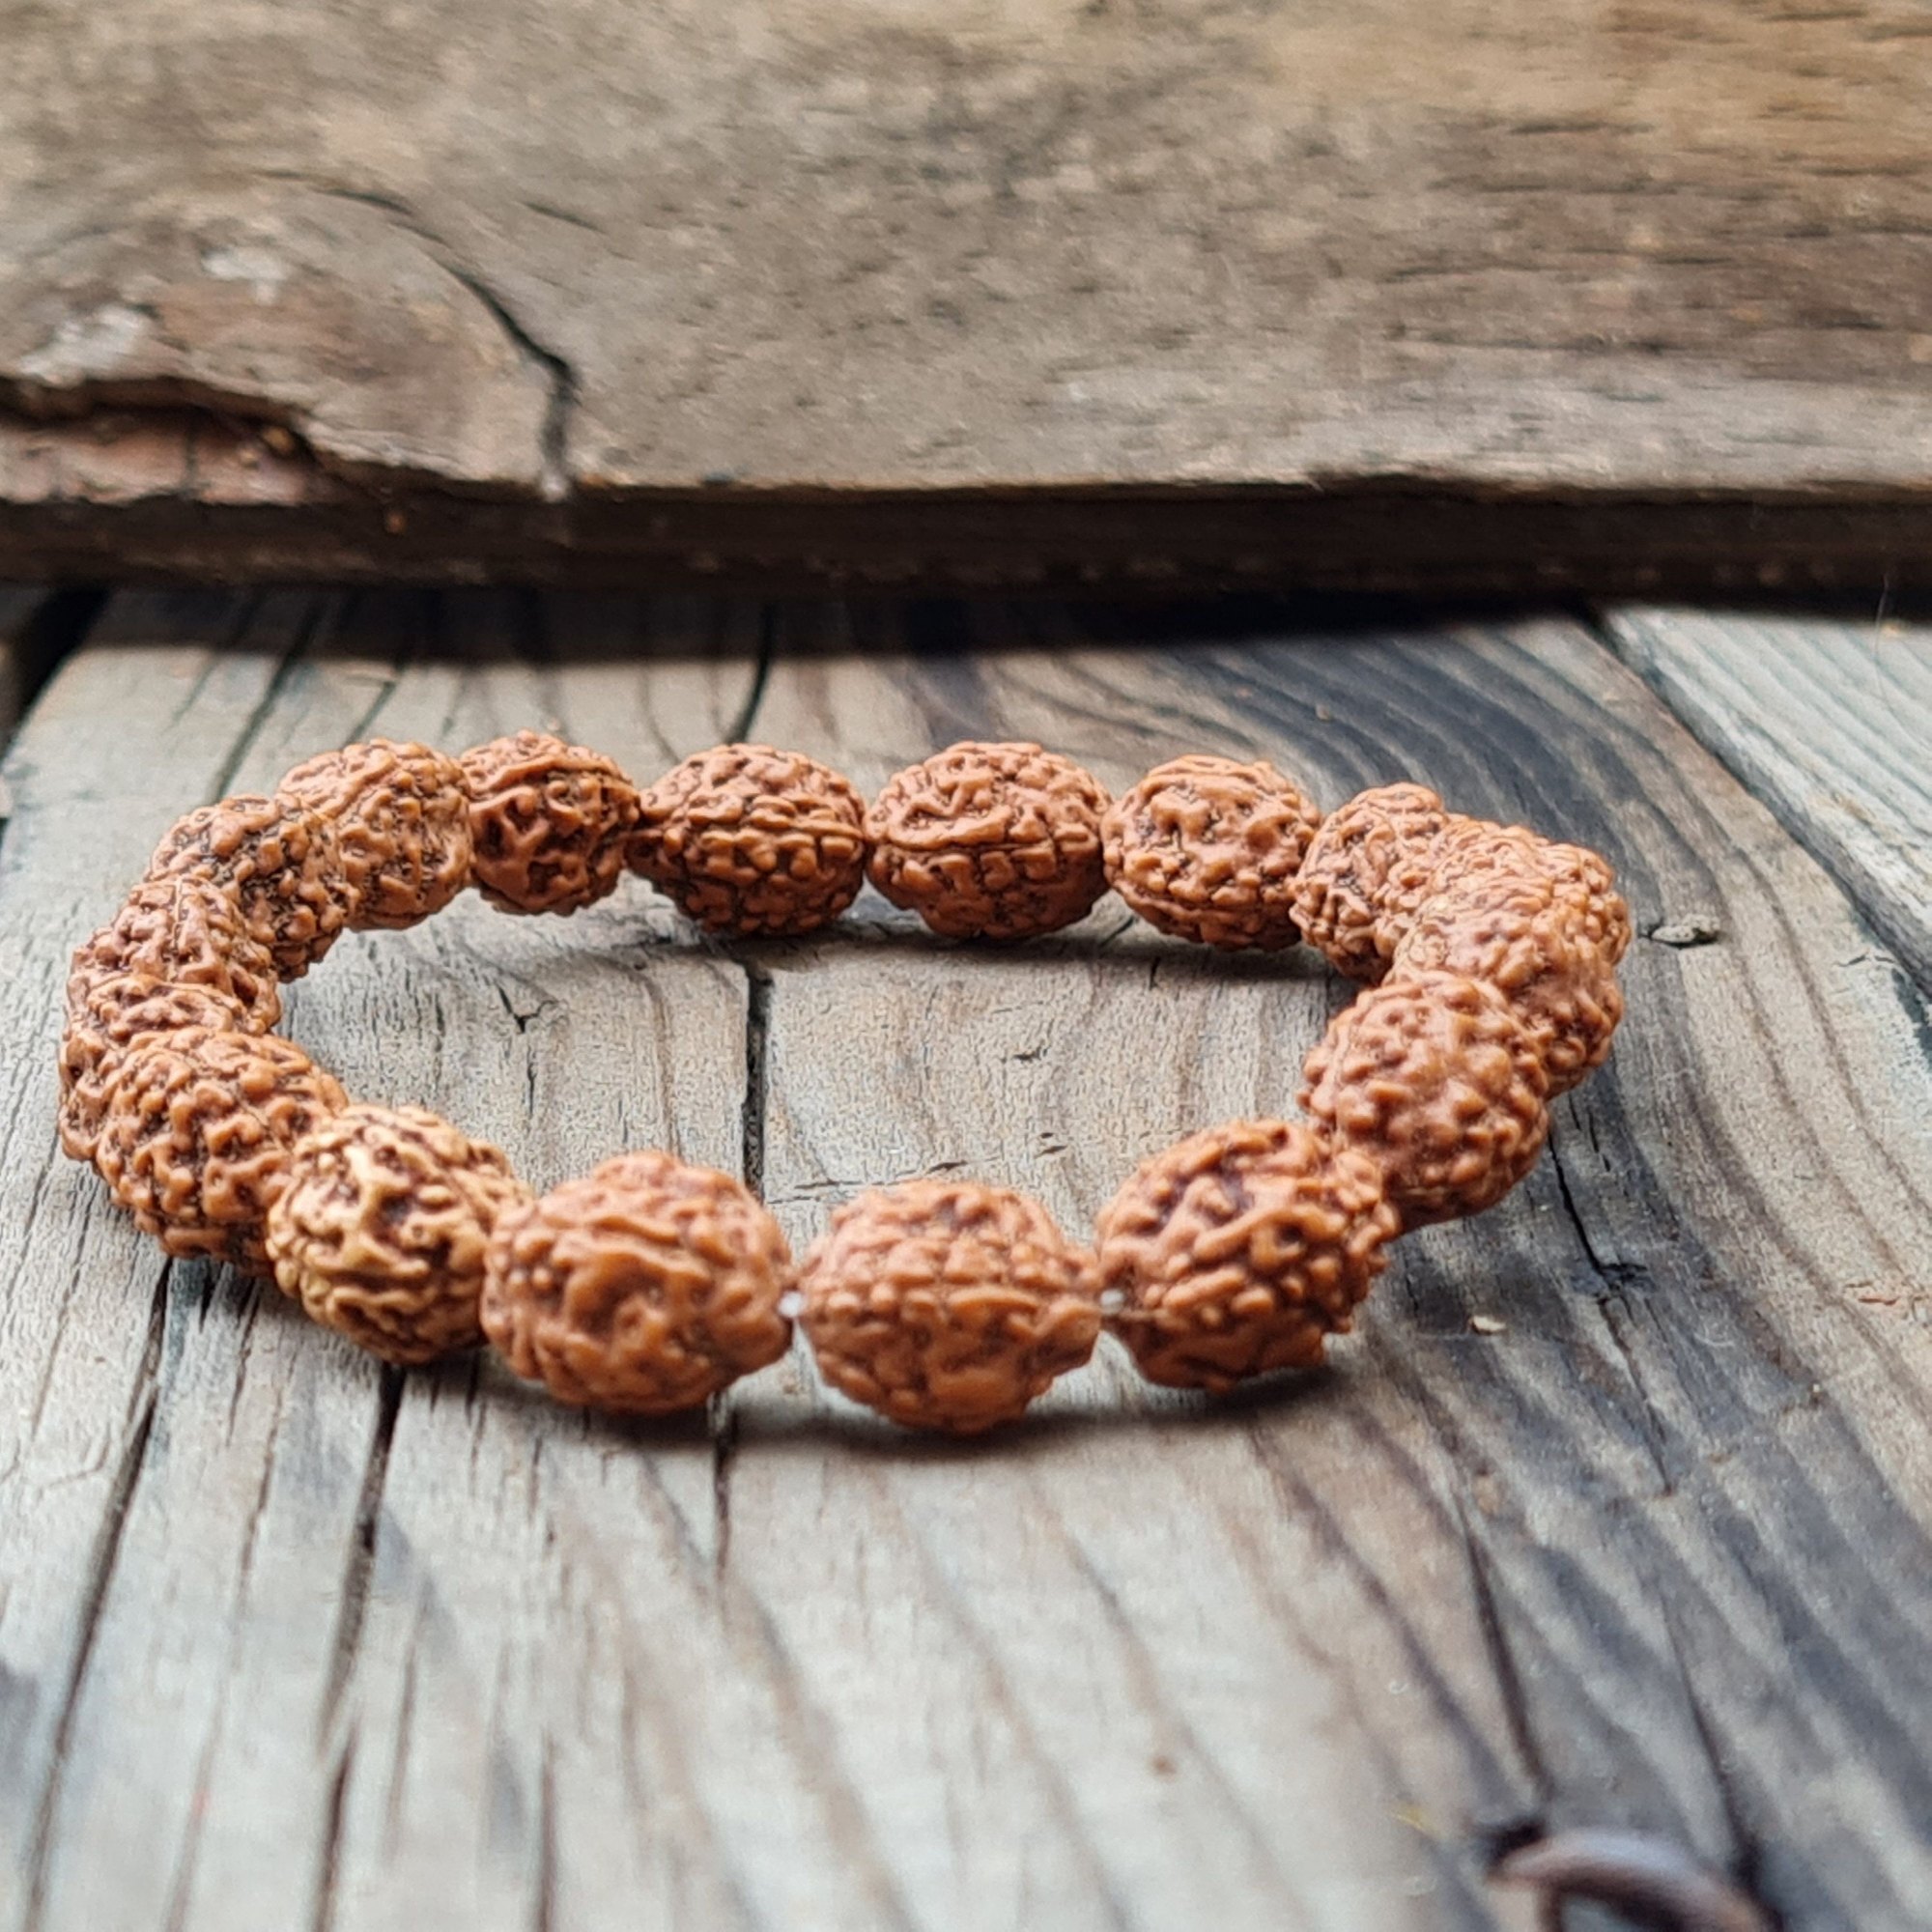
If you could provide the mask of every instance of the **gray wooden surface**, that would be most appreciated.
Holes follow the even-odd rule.
[[[1634,609],[1612,613],[1607,632],[1615,648],[1776,813],[1788,830],[1844,882],[1871,923],[1920,984],[1932,984],[1932,627],[1890,618],[1883,607],[1863,621],[1769,614],[1751,617],[1681,610]]]
[[[1684,0],[1664,11],[1575,0],[1504,10],[1471,1],[981,0],[935,21],[883,0],[756,0],[666,8],[570,0],[535,33],[522,10],[466,0],[341,0],[265,12],[247,0],[162,0],[83,34],[58,6],[0,5],[0,568],[32,558],[234,574],[705,570],[704,558],[835,574],[1249,571],[1470,586],[1505,573],[1548,587],[1630,557],[1769,576],[1917,561],[1932,492],[1932,205],[1917,0],[1848,0],[1826,9]],[[1565,513],[1580,497],[1625,520],[1608,547]],[[1497,508],[1523,498],[1552,512],[1526,538]]]
[[[1876,942],[1849,892],[1602,640],[1568,616],[1285,636],[1281,620],[967,607],[289,594],[117,598],[44,692],[6,759],[15,808],[0,848],[0,1925],[9,1932],[633,1926],[1430,1928],[1521,1924],[1482,1882],[1481,1829],[1520,1815],[1662,1831],[1737,1875],[1792,1928],[1912,1928],[1932,1889],[1932,1037],[1922,986]],[[526,722],[557,724],[646,775],[742,728],[825,755],[871,786],[895,764],[965,732],[1038,735],[1118,783],[1182,748],[1265,751],[1333,802],[1363,783],[1415,774],[1468,810],[1523,817],[1608,851],[1647,929],[1625,966],[1633,1012],[1609,1068],[1563,1103],[1549,1155],[1493,1215],[1410,1238],[1332,1369],[1216,1406],[1147,1390],[1109,1349],[1011,1435],[968,1448],[900,1437],[821,1391],[802,1351],[687,1424],[611,1425],[550,1407],[479,1360],[400,1377],[306,1325],[275,1293],[158,1256],[53,1149],[51,1053],[62,964],[177,811],[371,728],[456,746]],[[939,1170],[1009,1179],[1081,1226],[1139,1154],[1214,1118],[1291,1104],[1299,1058],[1345,992],[1305,956],[1225,962],[1151,938],[1109,899],[1072,934],[1009,953],[940,946],[868,894],[838,931],[789,947],[701,944],[638,886],[569,923],[506,920],[469,900],[412,934],[352,937],[294,994],[290,1030],[364,1095],[423,1100],[503,1144],[540,1186],[622,1147],[659,1143],[751,1175],[797,1239],[862,1183]]]

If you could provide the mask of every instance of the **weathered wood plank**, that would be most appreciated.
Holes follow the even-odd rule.
[[[10,993],[0,1013],[0,1074],[6,1096],[0,1153],[0,1266],[15,1289],[0,1306],[0,1347],[10,1367],[0,1409],[0,1465],[9,1471],[0,1526],[0,1657],[8,1715],[0,1730],[0,1864],[12,1877],[0,1904],[6,1924],[28,1924],[41,1906],[75,1708],[129,1503],[155,1446],[170,1281],[176,1272],[99,1201],[97,1185],[61,1158],[52,1139],[54,1082],[50,1057],[68,954],[78,936],[112,910],[163,827],[184,804],[222,792],[235,745],[316,608],[313,599],[202,598],[125,601],[50,686],[12,746],[4,770],[14,807],[0,852],[0,970]],[[171,1625],[176,1644],[193,1646],[199,1628]]]
[[[507,1820],[502,1807],[551,1792],[593,1841],[585,1872],[642,1900],[673,1861],[634,1872],[612,1855],[630,1841],[625,1791],[606,1778],[608,1753],[582,1776],[582,1729],[551,1706],[515,1712],[497,1749],[474,1747],[503,1672],[540,1694],[553,1635],[547,1615],[512,1616],[491,1591],[515,1528],[536,1529],[520,1591],[561,1573],[552,1526],[530,1522],[523,1482],[539,1455],[567,1492],[624,1472],[609,1439],[499,1389],[479,1406],[470,1371],[403,1382],[309,1329],[274,1294],[175,1270],[159,1317],[157,1387],[141,1476],[116,1520],[112,1569],[96,1578],[84,1669],[60,1726],[30,1914],[39,1924],[148,1923],[157,1896],[177,1923],[231,1924],[300,1921],[381,1924],[398,1898],[447,1897],[468,1923],[526,1923],[538,1861],[536,1809]],[[739,1139],[743,994],[732,973],[701,958],[653,959],[655,1028],[636,1024],[640,924],[634,906],[558,923],[498,921],[468,902],[427,934],[344,942],[321,980],[294,991],[291,1028],[366,1094],[424,1096],[503,1142],[541,1182],[628,1143],[672,1138],[728,1159]],[[567,670],[541,662],[543,612],[505,606],[466,613],[462,651],[440,648],[422,607],[389,606],[308,634],[241,721],[222,772],[233,786],[268,782],[293,757],[373,727],[462,743],[582,704],[610,747],[646,770],[669,754],[662,728],[710,741],[744,702],[755,667],[711,612],[552,611],[574,653]],[[700,1429],[633,1479],[708,1509],[712,1455]],[[590,1559],[654,1572],[665,1551],[647,1526],[646,1541],[598,1535]],[[633,660],[640,636],[686,657],[664,663],[661,701],[643,696]],[[365,1698],[380,1707],[382,1737],[357,1758]],[[626,1738],[647,1776],[656,1773],[647,1737]],[[366,1798],[381,1822],[358,1837],[352,1827]],[[578,1695],[594,1676],[587,1662],[563,1671]],[[389,1783],[407,1763],[421,1784]],[[639,1051],[663,1064],[640,1079]]]
[[[760,557],[790,570],[965,570],[976,546],[914,535],[932,497],[975,497],[1004,534],[1001,574],[1133,566],[1460,583],[1611,571],[1619,553],[1576,520],[1511,542],[1499,497],[1562,508],[1600,495],[1666,559],[1796,574],[1813,562],[1913,563],[1926,526],[1932,402],[1923,322],[1932,219],[1911,0],[1852,0],[1822,12],[1687,0],[1668,14],[1573,0],[1502,15],[1478,2],[1094,8],[1084,0],[1002,0],[928,23],[845,0],[645,11],[579,0],[554,37],[442,0],[407,14],[349,0],[263,19],[241,0],[220,0],[74,37],[52,11],[21,15],[0,85],[0,240],[24,270],[0,290],[0,531],[139,568],[501,570],[511,550],[561,576],[579,553],[611,573]],[[1182,543],[1137,496],[1224,493],[1284,491],[1231,547],[1199,526]],[[1059,518],[991,507],[1012,491],[1047,498]],[[1806,497],[1830,513],[1779,540]],[[1698,523],[1721,531],[1722,557],[1686,535]]]
[[[1885,618],[1853,623],[1820,616],[1762,616],[1645,608],[1611,610],[1605,618],[1608,637],[1621,656],[1676,710],[1701,741],[1771,807],[1786,829],[1839,879],[1921,987],[1932,988],[1932,628]]]
[[[758,728],[833,755],[872,782],[911,749],[977,730],[1041,736],[1121,781],[1156,756],[1209,741],[1281,755],[1332,798],[1362,782],[1420,771],[1463,805],[1559,826],[1614,853],[1646,918],[1715,901],[1735,937],[1693,954],[1642,946],[1629,965],[1634,1017],[1610,1072],[1565,1104],[1553,1159],[1494,1217],[1415,1239],[1334,1375],[1301,1389],[1208,1411],[1135,1392],[1112,1363],[1076,1379],[1021,1438],[983,1452],[895,1453],[836,1401],[748,1390],[733,1485],[733,1568],[764,1583],[836,1721],[878,1843],[896,1849],[910,1917],[937,1916],[1024,1818],[1055,1817],[1061,1855],[1000,1868],[985,1923],[1054,1912],[1279,1922],[1486,1924],[1465,1852],[1472,1820],[1521,1810],[1666,1830],[1747,1875],[1791,1924],[1904,1923],[1932,1875],[1922,1577],[1928,1544],[1925,1060],[1910,1015],[1835,889],[1588,637],[1553,623],[1440,639],[1233,639],[1184,656],[943,628],[910,655],[779,659]],[[900,919],[771,956],[767,1192],[801,1235],[862,1180],[957,1166],[1029,1187],[1078,1227],[1137,1155],[1201,1121],[1284,1105],[1332,993],[1298,965],[1233,970],[1138,936],[1102,912],[1081,935],[1012,957],[927,945]],[[872,1465],[849,1545],[825,1538],[824,1471],[798,1440],[835,1428]],[[816,1590],[778,1591],[802,1574],[854,1599],[866,1671],[813,1641]],[[927,1601],[941,1634],[919,1646],[903,1606]],[[941,1640],[972,1670],[925,1681]]]
[[[0,1924],[43,1932],[128,1927],[705,1924],[1491,1926],[1470,1828],[1516,1811],[1665,1830],[1746,1873],[1792,1929],[1906,1924],[1928,1881],[1927,1324],[1923,1025],[1830,881],[1595,641],[1566,622],[1283,640],[1254,627],[1137,641],[1129,624],[940,606],[887,611],[311,597],[189,607],[125,604],[42,697],[8,767],[22,805],[0,856],[10,1156],[2,1162],[2,1431],[0,1864],[28,1876]],[[156,827],[184,804],[369,727],[453,743],[553,718],[646,774],[751,714],[754,731],[838,758],[863,781],[965,729],[1037,733],[1119,781],[1181,746],[1251,746],[1293,762],[1326,798],[1398,772],[1603,844],[1626,870],[1641,919],[1715,908],[1728,937],[1690,952],[1640,944],[1628,967],[1634,1014],[1610,1070],[1566,1103],[1552,1160],[1495,1216],[1413,1239],[1331,1373],[1216,1407],[1147,1392],[1110,1356],[1064,1386],[1025,1430],[965,1451],[898,1438],[819,1394],[802,1354],[722,1402],[709,1427],[612,1428],[556,1411],[480,1364],[387,1378],[266,1294],[158,1261],[51,1151],[44,1065],[60,957],[77,930],[126,886]],[[414,933],[349,940],[294,997],[292,1029],[365,1094],[416,1096],[505,1144],[539,1183],[652,1140],[752,1173],[801,1239],[856,1185],[953,1163],[1032,1188],[1078,1227],[1135,1155],[1207,1118],[1282,1104],[1338,990],[1305,960],[1220,963],[1138,934],[1112,906],[1065,940],[1006,955],[932,945],[872,899],[822,943],[716,950],[634,891],[561,926],[460,908]]]

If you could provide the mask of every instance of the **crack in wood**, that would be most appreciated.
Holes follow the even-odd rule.
[[[311,181],[309,185],[326,197],[352,201],[385,213],[431,249],[440,266],[482,306],[519,352],[545,374],[549,400],[540,432],[541,496],[548,501],[560,501],[573,492],[569,446],[570,420],[578,401],[579,378],[571,360],[537,337],[519,312],[484,273],[425,221],[417,210],[400,197],[341,185]]]
[[[1694,1730],[1706,1756],[1733,1845],[1733,1864],[1736,1881],[1763,1916],[1764,1932],[1779,1932],[1781,1920],[1765,1898],[1766,1850],[1762,1837],[1749,1819],[1746,1799],[1705,1700],[1697,1689],[1695,1676],[1684,1653],[1674,1618],[1667,1605],[1662,1606],[1662,1623],[1681,1672],[1685,1698]]]
[[[1489,1554],[1476,1533],[1459,1494],[1451,1499],[1468,1567],[1471,1600],[1509,1735],[1539,1808],[1548,1806],[1558,1788],[1540,1742],[1523,1682],[1497,1596]]]
[[[391,1449],[405,1387],[403,1371],[384,1365],[380,1372],[379,1396],[339,1592],[337,1622],[318,1713],[318,1734],[325,1739],[334,1730],[341,1703],[355,1669],[366,1614]]]
[[[24,1864],[22,1932],[41,1932],[55,1824],[80,1701],[114,1575],[132,1500],[147,1463],[158,1404],[163,1333],[166,1321],[172,1263],[162,1266],[153,1293],[146,1340],[128,1398],[128,1435],[104,1502],[86,1584],[78,1605],[78,1630]]]
[[[330,1772],[323,1812],[320,1850],[307,1922],[307,1932],[331,1932],[335,1921],[339,1860],[343,1838],[347,1787],[354,1769],[357,1733],[352,1728],[343,1740]]]

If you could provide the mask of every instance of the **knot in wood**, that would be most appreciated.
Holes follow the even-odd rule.
[[[1385,1192],[1408,1228],[1480,1212],[1499,1200],[1533,1165],[1548,1133],[1548,1078],[1535,1036],[1499,990],[1481,980],[1447,972],[1422,972],[1366,991],[1334,1019],[1305,1064],[1301,1103],[1340,1146],[1368,1153],[1381,1169]]]
[[[92,1161],[120,1055],[131,1044],[150,1036],[193,1027],[238,1032],[265,1031],[233,995],[207,983],[174,983],[141,971],[121,975],[91,984],[84,999],[71,1009],[59,1053],[60,1100],[56,1124],[63,1151],[77,1160]]]
[[[266,1031],[281,1017],[282,1006],[273,958],[251,935],[232,889],[197,872],[181,872],[141,882],[109,923],[89,937],[73,954],[66,992],[70,1017],[84,1012],[104,982],[132,974],[177,984],[205,986],[233,998],[246,1011],[250,1027]]]
[[[469,797],[473,876],[485,898],[500,909],[517,913],[572,913],[611,894],[623,871],[626,847],[639,813],[638,790],[611,759],[555,737],[526,730],[469,750],[459,760]]]
[[[286,1183],[268,1214],[266,1247],[279,1287],[301,1303],[308,1315],[393,1364],[416,1365],[482,1340],[478,1315],[488,1239],[501,1212],[530,1198],[497,1148],[469,1138],[450,1122],[423,1108],[354,1104],[314,1126],[290,1150]]]
[[[954,938],[1018,939],[1058,929],[1082,918],[1105,889],[1102,820],[1110,801],[1104,788],[1077,763],[1034,744],[962,742],[895,775],[873,802],[865,824],[873,848],[868,871],[873,884],[895,904],[917,912],[934,931]]]
[[[818,928],[848,907],[863,884],[867,851],[864,800],[845,778],[810,757],[760,746],[731,744],[688,757],[644,792],[630,864],[704,929],[747,936],[802,934]]]
[[[266,1218],[286,1181],[289,1151],[319,1120],[348,1104],[341,1086],[291,1042],[275,1037],[195,1027],[141,1039],[126,1049],[110,1086],[95,1159],[115,1199],[171,1256],[225,1261],[260,1276],[270,1272],[263,1239]]]
[[[471,867],[469,803],[462,768],[454,759],[418,744],[377,739],[321,754],[298,765],[282,779],[279,793],[318,810],[333,824],[349,896],[348,924],[356,928],[406,928],[440,910],[469,883]]]
[[[922,1179],[867,1191],[838,1208],[803,1264],[803,1322],[825,1378],[849,1397],[906,1426],[973,1435],[1018,1417],[1056,1377],[1088,1360],[1101,1328],[1092,1254],[1065,1237],[1040,1204],[1011,1190],[975,1182]]]
[[[1397,980],[1438,970],[1486,981],[1502,992],[1533,1035],[1547,1073],[1551,1098],[1572,1089],[1606,1059],[1625,1005],[1600,934],[1603,922],[1546,873],[1476,870],[1454,875],[1448,887],[1426,902],[1396,951],[1392,972]]]
[[[176,822],[156,849],[150,866],[150,878],[187,872],[208,878],[234,893],[248,934],[268,952],[281,980],[298,979],[326,954],[347,923],[351,892],[332,824],[316,809],[290,798],[242,793],[198,809]]]
[[[1335,1148],[1305,1125],[1275,1121],[1237,1121],[1193,1134],[1145,1160],[1097,1217],[1097,1246],[1103,1293],[1118,1304],[1108,1321],[1150,1380],[1223,1393],[1249,1377],[1320,1362],[1328,1334],[1348,1331],[1355,1309],[1386,1264],[1386,1245],[1401,1231],[1376,1161],[1356,1150]]]
[[[499,1218],[489,1246],[481,1316],[485,1335],[518,1375],[541,1381],[559,1401],[648,1415],[694,1407],[737,1378],[778,1359],[788,1347],[790,1326],[780,1305],[793,1285],[794,1267],[781,1230],[753,1195],[735,1179],[653,1151],[622,1154]]]
[[[1415,783],[1397,783],[1360,792],[1322,821],[1303,859],[1294,893],[1294,914],[1306,937],[1343,975],[1372,983],[1382,977],[1410,917],[1435,887],[1435,844],[1449,817],[1435,793]]]
[[[1295,877],[1321,819],[1318,808],[1298,787],[1265,761],[1244,763],[1206,754],[1171,759],[1151,772],[1111,807],[1104,821],[1106,876],[1131,910],[1166,934],[1225,949],[1288,947],[1300,937],[1294,914]]]

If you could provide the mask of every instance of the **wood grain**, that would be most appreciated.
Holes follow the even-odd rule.
[[[1849,890],[1866,918],[1922,987],[1932,989],[1932,628],[1879,616],[1865,621],[1639,608],[1607,612],[1606,633],[1616,650]]]
[[[1921,17],[1911,0],[1852,0],[1825,11],[1690,0],[1667,12],[1577,0],[1504,14],[1481,3],[980,0],[936,26],[888,0],[636,9],[573,0],[536,36],[519,14],[437,0],[401,14],[366,0],[262,14],[243,0],[157,5],[102,34],[72,35],[59,8],[14,0],[0,105],[0,239],[27,270],[0,290],[0,522],[14,546],[258,575],[342,559],[360,575],[502,570],[496,522],[555,577],[580,554],[612,574],[684,569],[707,552],[799,572],[952,575],[972,547],[915,536],[931,497],[966,497],[1000,528],[1002,579],[1150,560],[1191,576],[1264,574],[1476,587],[1484,575],[1559,585],[1616,571],[1622,547],[1565,530],[1559,509],[1602,501],[1641,533],[1662,574],[1910,565],[1924,544],[1932,439],[1932,180],[1917,130]],[[1161,545],[1159,506],[1191,522],[1192,492],[1262,493],[1236,547],[1202,528]],[[1527,542],[1498,512],[1519,497],[1552,513]],[[496,507],[480,524],[451,514],[451,497]]]
[[[10,1707],[0,1766],[0,1927],[575,1927],[641,1920],[745,1926],[1490,1928],[1479,1829],[1518,1815],[1663,1832],[1738,1875],[1796,1932],[1909,1925],[1932,1877],[1932,1620],[1922,1593],[1931,1505],[1926,1015],[1829,877],[1590,633],[1565,619],[1286,636],[1269,609],[1162,618],[969,607],[311,596],[118,602],[39,701],[7,764],[19,806],[0,854],[8,1157],[0,1163],[0,1679]],[[1692,951],[1640,942],[1626,968],[1634,1013],[1608,1070],[1565,1101],[1550,1157],[1493,1215],[1411,1238],[1333,1368],[1218,1406],[1147,1390],[1110,1350],[1010,1435],[969,1449],[901,1438],[821,1391],[802,1351],[685,1425],[610,1426],[553,1409],[480,1362],[405,1378],[379,1371],[262,1291],[159,1260],[51,1150],[50,1017],[62,956],[179,808],[370,727],[454,745],[530,721],[559,723],[647,775],[684,750],[746,729],[840,761],[862,783],[967,730],[1038,734],[1121,784],[1162,754],[1206,744],[1268,752],[1334,800],[1365,781],[1419,773],[1465,808],[1525,817],[1603,845],[1625,872],[1640,922],[1715,909],[1725,936]],[[837,933],[791,947],[706,945],[637,888],[562,926],[459,907],[412,934],[348,939],[292,1000],[292,1030],[365,1094],[417,1097],[502,1143],[540,1185],[623,1146],[659,1142],[752,1175],[798,1239],[867,1181],[962,1168],[1032,1189],[1078,1229],[1138,1155],[1199,1122],[1290,1103],[1301,1055],[1345,992],[1303,956],[1222,963],[1148,936],[1108,900],[1075,932],[1011,952],[933,944],[869,894]]]
[[[1629,966],[1635,1018],[1609,1074],[1567,1103],[1552,1160],[1494,1217],[1411,1242],[1378,1313],[1325,1386],[1207,1415],[1135,1394],[1109,1364],[1027,1446],[1041,1471],[1016,1535],[982,1556],[983,1521],[948,1458],[885,1463],[892,1512],[865,1540],[872,1566],[894,1521],[920,1564],[1071,1611],[1084,1639],[1037,1657],[1030,1617],[979,1614],[980,1594],[952,1586],[1025,1712],[1064,1692],[1069,1731],[1036,1742],[1079,1817],[1133,1815],[1135,1833],[1102,1839],[1118,1893],[1262,1922],[1348,1897],[1359,1921],[1400,1923],[1414,1886],[1425,1923],[1485,1922],[1456,1859],[1378,1832],[1392,1817],[1463,1842],[1472,1818],[1532,1808],[1667,1830],[1744,1873],[1792,1923],[1900,1922],[1927,1875],[1925,1732],[1912,1719],[1877,1739],[1898,1658],[1886,1632],[1925,1553],[1923,1235],[1929,1225],[1918,1016],[1832,885],[1588,638],[1561,623],[1436,639],[1235,639],[1173,654],[996,629],[930,626],[905,656],[779,661],[758,723],[875,778],[913,742],[983,731],[1039,736],[1089,758],[1111,781],[1204,740],[1270,752],[1333,798],[1360,783],[1421,771],[1462,805],[1563,828],[1612,852],[1649,921],[1695,896],[1738,921],[1729,943],[1689,954],[1645,946]],[[1031,1187],[1078,1227],[1136,1157],[1190,1122],[1284,1105],[1333,992],[1293,968],[1230,975],[1100,916],[1088,937],[1021,960],[932,947],[887,919],[855,959],[842,940],[773,963],[769,1193],[803,1224],[863,1179],[959,1166]],[[742,1562],[790,1567],[791,1472],[764,1454],[750,1396],[733,1507]],[[1341,1726],[1351,1776],[1313,1814],[1289,1740]],[[956,1818],[967,1752],[925,1720],[918,1742],[943,1763],[927,1782]],[[1902,1568],[1869,1597],[1845,1577],[1894,1536]],[[938,1830],[893,1785],[887,1841]],[[1131,1710],[1181,1752],[1121,1748]],[[1806,1175],[1802,1205],[1771,1205],[1771,1175]],[[915,1692],[867,1680],[880,1723]],[[1785,1065],[1804,1066],[1803,1114],[1782,1090]],[[1469,1327],[1479,1312],[1510,1324],[1492,1341]],[[1157,1463],[1129,1446],[1158,1429]]]
[[[708,1513],[713,1455],[700,1428],[640,1468],[610,1432],[577,1430],[504,1388],[479,1402],[469,1369],[407,1384],[307,1329],[274,1293],[158,1262],[100,1203],[96,1183],[41,1150],[51,1116],[52,1001],[71,931],[109,907],[170,815],[193,798],[270,780],[293,758],[368,728],[420,732],[456,745],[532,719],[568,723],[574,694],[607,745],[643,769],[728,729],[750,688],[756,629],[721,612],[497,605],[461,613],[462,650],[450,650],[419,599],[345,610],[333,599],[289,599],[270,606],[119,607],[101,645],[73,660],[36,713],[11,761],[22,808],[6,850],[18,1038],[8,1043],[14,1126],[36,1158],[9,1164],[30,1247],[9,1261],[50,1291],[12,1310],[9,1359],[41,1386],[10,1380],[14,1467],[0,1573],[13,1580],[0,1631],[22,1713],[1,1796],[11,1869],[26,1875],[0,1923],[114,1926],[175,1924],[381,1923],[399,1897],[447,1896],[470,1923],[526,1923],[538,1879],[539,1790],[554,1787],[606,1854],[629,1830],[623,1788],[601,1782],[578,1800],[581,1725],[550,1712],[558,1744],[487,1693],[498,1668],[543,1685],[551,1617],[533,1612],[513,1648],[490,1604],[505,1555],[532,1585],[554,1572],[524,1486],[541,1457],[586,1533],[607,1513],[629,1521],[637,1484]],[[731,972],[700,957],[655,960],[639,1030],[639,969],[654,928],[620,907],[563,925],[489,920],[472,904],[385,947],[345,941],[327,980],[294,991],[292,1029],[368,1094],[429,1096],[506,1147],[541,1181],[629,1143],[665,1140],[729,1160],[739,1140],[743,992]],[[592,1544],[585,1560],[655,1575],[669,1532],[661,1520],[638,1543]],[[78,860],[96,905],[50,921]],[[641,635],[661,653],[653,696],[641,691],[632,656]],[[486,1525],[480,1497],[451,1509],[468,1471],[510,1517]],[[400,1822],[409,1826],[397,1865],[359,1902]],[[153,760],[152,785],[103,778],[134,755]],[[358,1757],[365,1696],[386,1716]],[[497,1750],[475,1748],[478,1725],[501,1727]],[[568,670],[542,661],[561,639],[572,651]],[[644,1735],[625,1744],[656,1776]]]

